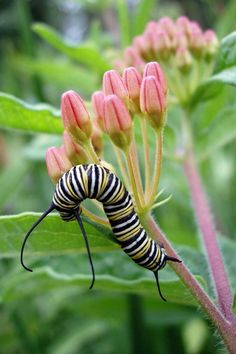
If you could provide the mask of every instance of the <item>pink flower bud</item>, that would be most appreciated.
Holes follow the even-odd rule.
[[[160,83],[155,76],[148,76],[143,79],[141,86],[140,97],[140,105],[141,111],[147,115],[147,119],[154,128],[154,129],[158,129],[164,126],[165,120],[166,102],[166,98],[164,93],[163,88]]]
[[[115,145],[122,149],[127,149],[130,144],[132,136],[132,120],[128,111],[126,107],[122,101],[115,95],[110,95],[105,97],[104,104],[104,109],[105,117],[104,121],[105,129],[108,134]]]
[[[46,162],[48,173],[49,176],[54,184],[56,184],[63,174],[69,170],[72,166],[70,162],[66,156],[64,148],[62,147],[60,148],[52,147],[47,150],[46,155]]]
[[[155,62],[150,62],[148,63],[147,63],[144,69],[144,73],[143,76],[144,78],[148,76],[154,76],[157,80],[161,87],[165,95],[167,92],[167,86],[165,78],[163,72],[159,63]]]
[[[110,71],[105,72],[103,78],[103,90],[106,96],[108,95],[112,95],[113,94],[117,96],[125,103],[128,101],[129,97],[128,92],[126,88],[120,75],[114,70],[110,70]]]
[[[102,131],[104,131],[104,100],[105,96],[103,92],[101,91],[97,91],[93,93],[92,98],[92,104],[94,112],[94,116],[95,120]]]
[[[75,139],[81,143],[83,143],[88,140],[91,136],[92,130],[92,126],[89,114],[82,99],[76,92],[71,90],[66,92],[62,95],[61,102],[61,110],[63,123],[65,128]]]
[[[219,45],[219,41],[214,31],[210,29],[206,31],[203,34],[206,46],[206,54],[211,56],[215,54],[217,52]]]
[[[93,124],[92,140],[92,144],[98,156],[100,156],[103,149],[103,135],[101,130],[97,123],[97,121],[94,121]]]
[[[127,47],[124,51],[124,55],[125,61],[126,61],[128,66],[135,66],[136,68],[140,68],[140,69],[144,66],[144,62],[140,55],[138,51],[135,47]]]
[[[176,26],[173,20],[170,18],[166,16],[167,17],[163,17],[158,21],[158,25],[162,28],[162,30],[166,31],[166,32],[170,38],[173,38],[175,35],[176,30]]]
[[[188,49],[186,48],[184,48],[180,47],[182,48],[177,48],[176,53],[176,64],[179,69],[184,72],[187,71],[188,71],[192,64],[193,60],[191,55]]]
[[[190,34],[192,30],[191,26],[191,22],[188,17],[184,16],[180,16],[176,21],[176,25],[178,30],[179,31],[183,33],[187,36],[190,36]]]
[[[126,68],[123,73],[123,80],[126,87],[128,91],[130,99],[131,99],[134,104],[134,110],[139,110],[139,103],[140,89],[142,78],[138,71],[133,67],[128,67],[130,68]]]
[[[161,30],[158,30],[156,33],[155,37],[153,40],[153,45],[154,49],[159,57],[164,59],[169,57],[170,51],[172,48],[172,43],[168,35],[165,31]]]
[[[187,48],[188,46],[188,39],[184,33],[182,32],[176,32],[176,34],[174,40],[173,39],[175,46],[175,48]]]
[[[87,156],[83,148],[79,145],[75,143],[70,135],[67,131],[64,131],[63,139],[64,143],[64,147],[66,155],[69,160],[74,166],[79,164],[83,164],[87,162]]]
[[[191,50],[192,54],[198,57],[202,55],[204,51],[205,47],[205,40],[203,35],[202,32],[196,31],[192,31],[189,42],[189,49]]]

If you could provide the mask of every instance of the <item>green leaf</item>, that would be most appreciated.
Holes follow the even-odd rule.
[[[61,134],[63,131],[61,120],[59,119],[60,115],[58,111],[54,108],[48,105],[44,104],[31,105],[11,95],[0,93],[0,127],[10,129],[16,129],[28,132],[36,133],[42,133]]]
[[[222,70],[236,65],[236,31],[228,35],[222,39],[220,48],[217,60],[216,68],[216,72],[222,71]]]
[[[134,15],[134,21],[133,36],[141,34],[144,30],[146,25],[148,22],[153,11],[154,6],[156,5],[156,1],[152,0],[142,0],[140,1],[139,1],[137,6],[136,7],[136,11]]]
[[[236,314],[236,294],[234,294],[233,303],[233,313]]]
[[[61,36],[53,29],[49,26],[41,23],[37,23],[33,25],[33,30],[43,39],[52,46],[72,59],[78,61],[99,74],[103,74],[105,71],[110,69],[110,65],[106,61],[99,52],[96,46],[92,43],[88,43],[81,45],[77,45],[63,40]]]
[[[191,99],[190,108],[191,106],[193,107],[197,104],[204,101],[208,100],[214,97],[220,93],[224,85],[229,85],[236,86],[236,66],[232,66],[232,67],[221,71],[215,74],[205,81],[200,85],[199,85],[192,98]]]
[[[6,301],[23,298],[61,287],[76,287],[80,290],[87,289],[91,281],[91,276],[84,241],[76,222],[67,223],[60,220],[57,215],[49,215],[34,231],[26,246],[25,263],[30,264],[34,271],[30,273],[21,268],[19,260],[17,272],[13,269],[3,280],[1,297]],[[96,272],[96,289],[138,293],[157,297],[161,301],[157,294],[155,279],[150,271],[137,266],[117,245],[110,230],[106,228],[96,227],[88,224],[83,218],[89,241]],[[24,236],[33,223],[37,220],[38,214],[27,213],[16,216],[6,216],[0,218],[0,248],[2,257],[19,257],[21,247]],[[196,304],[182,283],[167,266],[164,271],[160,272],[160,281],[163,293],[170,301],[185,304]],[[200,283],[205,284],[204,280],[199,276]]]
[[[80,232],[77,222],[73,222],[67,223],[61,220],[57,214],[51,214],[34,230],[26,248],[25,253],[27,255],[54,255],[61,254],[82,253],[86,252],[85,244]],[[0,235],[2,235],[0,242],[0,257],[18,257],[23,238],[26,233],[37,219],[39,218],[40,214],[34,213],[25,213],[14,216],[4,216],[0,217]],[[91,246],[94,252],[117,249],[119,247],[113,241],[113,237],[111,231],[107,228],[99,226],[95,228],[94,226],[85,221],[85,225],[86,231],[89,236]]]
[[[236,105],[227,106],[221,110],[215,119],[210,125],[207,130],[206,129],[203,136],[197,137],[197,142],[196,146],[197,150],[197,155],[199,160],[203,160],[207,158],[211,155],[218,149],[233,141],[236,137],[236,129],[231,128],[236,126],[236,115],[235,113],[236,109]]]
[[[122,0],[118,0],[117,2],[117,6],[119,22],[119,26],[121,33],[121,38],[122,48],[124,48],[130,44],[130,20],[127,7],[128,5],[126,1]]]

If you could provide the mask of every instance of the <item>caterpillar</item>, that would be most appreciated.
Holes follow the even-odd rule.
[[[81,212],[81,202],[87,198],[95,199],[102,203],[104,211],[108,218],[110,225],[118,243],[127,255],[132,258],[134,262],[145,268],[150,270],[154,273],[160,297],[165,301],[167,300],[162,296],[159,284],[158,275],[158,271],[164,267],[167,261],[178,262],[182,262],[178,259],[167,255],[165,249],[148,236],[141,224],[138,216],[135,210],[131,195],[127,190],[119,178],[112,172],[101,165],[91,164],[78,165],[73,167],[61,177],[56,186],[51,205],[49,207],[35,223],[27,233],[22,244],[21,253],[21,264],[27,271],[33,271],[24,265],[23,257],[24,247],[29,236],[35,227],[53,210],[57,210],[64,221],[68,221],[77,220],[82,232],[85,242],[92,272],[92,280],[90,288],[93,287],[95,280],[95,273],[86,233],[80,216]]]

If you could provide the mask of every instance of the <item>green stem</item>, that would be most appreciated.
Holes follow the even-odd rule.
[[[152,188],[149,195],[149,199],[147,205],[147,209],[150,209],[155,200],[155,199],[157,192],[160,179],[161,170],[162,158],[163,135],[163,128],[160,128],[156,133],[156,155],[154,171],[152,182]]]
[[[84,147],[87,153],[89,158],[90,158],[92,162],[99,165],[101,163],[100,160],[93,147],[91,140],[90,140],[86,143],[88,144],[84,144]]]
[[[148,144],[147,127],[147,123],[145,118],[143,117],[140,118],[141,122],[141,127],[143,142],[144,156],[145,174],[145,196],[147,196],[150,188],[150,168],[151,164],[150,163],[149,148]]]
[[[82,211],[83,215],[87,216],[90,219],[99,224],[106,226],[110,226],[109,222],[105,219],[96,215],[84,207],[82,207]]]
[[[129,178],[127,173],[126,168],[122,160],[122,157],[120,152],[118,148],[113,144],[111,145],[113,146],[117,161],[120,171],[124,180],[124,182],[127,188],[131,187],[130,186]]]

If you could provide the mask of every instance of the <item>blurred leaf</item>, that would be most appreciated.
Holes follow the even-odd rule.
[[[81,93],[90,95],[92,91],[96,89],[98,85],[96,76],[91,71],[76,64],[68,60],[53,58],[36,59],[32,60],[24,57],[20,57],[17,61],[17,66],[22,72],[27,73],[37,74],[43,81],[51,86],[56,87],[57,91],[62,92],[68,89],[72,89],[77,90]]]
[[[91,69],[99,74],[103,74],[105,71],[110,69],[110,65],[106,61],[99,52],[97,48],[94,43],[89,43],[81,45],[77,45],[70,43],[66,42],[56,31],[49,26],[41,23],[37,23],[33,25],[33,30],[43,39],[48,43],[61,52],[65,54],[69,57],[85,65]]]
[[[130,44],[130,20],[128,12],[128,3],[124,0],[118,0],[117,2],[117,6],[119,22],[119,28],[121,32],[121,38],[122,48],[124,48]]]
[[[134,15],[133,28],[133,36],[141,34],[144,30],[146,25],[150,19],[151,15],[153,11],[154,6],[156,6],[157,2],[153,0],[140,0],[136,6],[136,11]]]
[[[13,163],[7,166],[0,175],[0,208],[2,208],[7,200],[12,196],[10,195],[15,193],[15,188],[19,185],[19,181],[23,178],[24,178],[27,173],[29,169],[29,164],[28,162],[21,159],[17,159],[13,161]]]
[[[231,33],[222,39],[217,59],[216,70],[214,71],[218,72],[222,70],[236,65],[236,31]]]
[[[234,294],[233,303],[233,313],[236,314],[236,294]]]
[[[233,141],[236,137],[236,129],[231,128],[236,126],[236,115],[235,113],[236,109],[236,105],[231,105],[223,108],[218,114],[214,121],[209,126],[207,130],[205,130],[204,135],[197,137],[197,144],[196,144],[198,159],[201,160],[205,159],[212,155],[216,150]]]
[[[105,321],[95,321],[92,323],[84,324],[81,326],[79,332],[77,326],[68,326],[67,328],[61,336],[48,351],[49,354],[71,354],[78,353],[83,347],[85,345],[91,341],[91,337],[95,342],[100,336],[104,336],[108,330],[108,326]]]
[[[227,34],[233,30],[234,28],[235,30],[235,20],[236,6],[236,2],[233,0],[231,0],[225,7],[224,5],[223,11],[221,11],[220,15],[217,19],[216,28],[216,33],[221,37]]]
[[[61,134],[63,131],[61,120],[59,119],[60,115],[58,111],[54,108],[48,105],[44,104],[31,105],[11,95],[0,93],[0,127],[10,129],[16,129],[34,133],[39,132],[57,134]]]
[[[221,71],[215,74],[205,81],[200,85],[199,85],[192,98],[190,102],[189,107],[193,107],[197,104],[212,98],[213,97],[219,94],[224,84],[225,85],[229,85],[236,86],[236,66],[232,66],[232,67]]]

